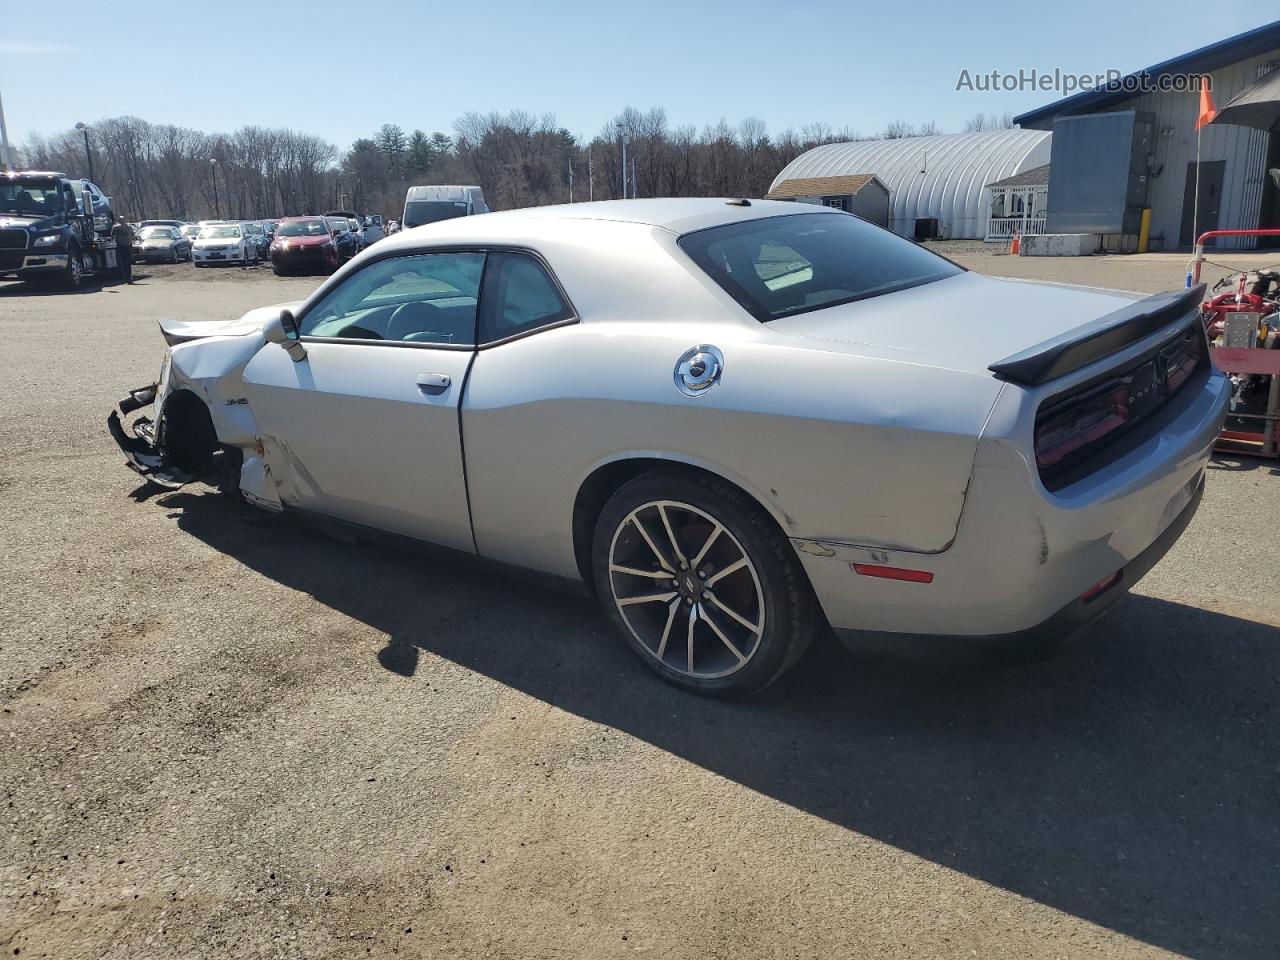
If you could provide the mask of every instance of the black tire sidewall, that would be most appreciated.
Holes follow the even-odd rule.
[[[618,489],[601,512],[593,539],[592,568],[597,593],[605,613],[635,654],[654,672],[679,688],[705,695],[731,697],[749,695],[769,685],[798,659],[812,636],[814,628],[812,591],[791,546],[771,516],[739,489],[709,476],[673,470],[659,470],[638,476]],[[756,570],[765,602],[766,618],[762,641],[746,666],[730,676],[714,679],[688,677],[661,663],[635,638],[615,604],[608,567],[610,548],[618,526],[637,505],[663,499],[688,503],[717,519],[743,547]]]

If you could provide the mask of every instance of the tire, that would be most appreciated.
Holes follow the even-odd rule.
[[[717,477],[672,469],[647,472],[624,484],[607,502],[597,522],[593,539],[592,568],[597,592],[606,615],[635,654],[665,681],[690,692],[721,697],[743,696],[764,689],[793,665],[807,649],[820,622],[816,600],[792,546],[771,516],[742,491]]]
[[[59,275],[60,284],[64,290],[74,291],[81,288],[83,281],[83,271],[80,247],[73,245],[68,248],[68,265]]]

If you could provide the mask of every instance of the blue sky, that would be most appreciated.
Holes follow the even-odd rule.
[[[897,118],[955,131],[975,112],[1021,111],[1055,99],[1055,94],[956,92],[960,71],[1064,70],[1081,73],[1136,69],[1268,22],[1267,5],[1251,0],[1129,2],[1074,0],[1035,4],[939,2],[699,2],[507,2],[452,3],[306,0],[126,2],[121,14],[115,4],[59,2],[56,14],[26,0],[0,0],[0,88],[11,137],[21,143],[31,131],[54,132],[84,121],[124,114],[223,132],[248,124],[306,129],[343,147],[386,122],[448,132],[454,119],[468,110],[550,112],[573,133],[590,137],[624,106],[664,106],[673,125],[758,116],[775,132],[817,120],[871,134]]]

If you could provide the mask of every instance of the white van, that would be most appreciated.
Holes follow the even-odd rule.
[[[487,213],[489,209],[485,202],[481,187],[462,185],[433,185],[429,186],[413,186],[408,189],[401,227],[407,229],[451,218]]]

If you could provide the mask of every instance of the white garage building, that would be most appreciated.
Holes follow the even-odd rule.
[[[769,193],[777,193],[786,181],[873,175],[890,191],[889,229],[904,236],[929,235],[929,219],[937,219],[937,234],[946,239],[985,239],[991,214],[987,185],[1050,163],[1050,131],[1011,129],[989,132],[826,144],[807,151],[786,166],[773,182]]]

